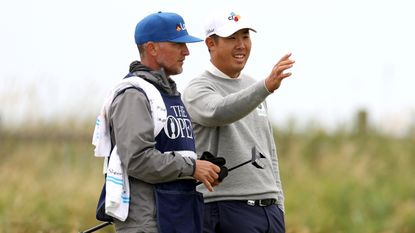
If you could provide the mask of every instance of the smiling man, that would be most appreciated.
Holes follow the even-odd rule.
[[[214,15],[208,22],[205,29],[206,35],[205,42],[209,51],[211,64],[203,73],[191,81],[185,90],[183,97],[184,103],[191,117],[195,134],[197,152],[209,151],[214,155],[226,157],[227,166],[232,167],[252,157],[253,151],[258,151],[266,157],[261,160],[265,167],[260,168],[250,165],[246,165],[235,169],[212,193],[203,187],[198,188],[204,195],[205,206],[204,225],[203,233],[252,233],[273,232],[280,233],[285,232],[284,213],[284,196],[279,172],[277,154],[271,125],[267,116],[267,107],[265,99],[278,88],[283,80],[291,75],[287,70],[293,66],[294,61],[290,59],[291,54],[284,55],[273,68],[268,77],[258,82],[250,76],[242,73],[250,54],[251,44],[250,32],[256,32],[244,16],[232,11],[222,13]]]

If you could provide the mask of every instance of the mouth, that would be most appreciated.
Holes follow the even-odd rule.
[[[240,62],[244,62],[246,57],[246,55],[244,54],[235,54],[234,53],[233,58]]]

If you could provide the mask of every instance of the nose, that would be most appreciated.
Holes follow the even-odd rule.
[[[182,53],[184,56],[188,56],[190,53],[188,48],[186,44],[183,44]]]
[[[245,42],[243,38],[237,38],[236,41],[236,48],[241,49],[245,48],[246,47]]]

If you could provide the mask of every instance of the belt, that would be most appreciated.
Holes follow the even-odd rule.
[[[272,205],[276,203],[276,200],[274,199],[263,199],[261,200],[247,200],[246,203],[251,206],[268,206]]]

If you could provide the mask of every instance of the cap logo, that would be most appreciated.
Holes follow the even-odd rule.
[[[241,16],[236,14],[233,12],[231,12],[229,18],[228,16],[228,20],[232,20],[233,21],[238,22]]]
[[[179,31],[186,30],[185,24],[180,23],[176,25],[176,31]]]

